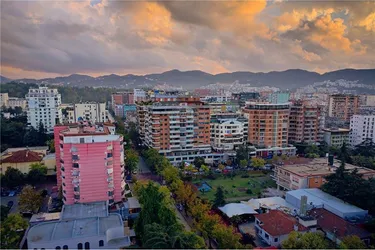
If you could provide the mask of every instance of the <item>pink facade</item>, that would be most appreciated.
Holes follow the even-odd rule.
[[[110,130],[105,126],[97,126],[72,125],[55,127],[55,141],[58,184],[62,185],[65,204],[82,203],[108,200],[110,204],[121,201],[125,191],[124,170],[124,165],[123,138],[119,135],[111,134]]]

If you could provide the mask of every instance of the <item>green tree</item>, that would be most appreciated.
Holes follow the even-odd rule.
[[[239,165],[241,160],[245,160],[249,161],[249,156],[250,150],[247,145],[240,145],[236,151],[236,160]]]
[[[310,154],[319,155],[320,153],[319,147],[316,145],[308,145],[310,146],[306,147],[305,152],[305,154],[308,154],[306,155]]]
[[[30,184],[34,186],[38,183],[39,183],[45,180],[47,173],[47,167],[39,163],[35,163],[30,165],[30,170],[28,174],[27,175],[27,179]]]
[[[132,149],[127,149],[129,150],[125,150],[125,164],[129,172],[131,173],[137,169],[137,166],[139,162],[139,157],[138,153],[134,150]]]
[[[170,184],[178,180],[179,178],[179,170],[175,167],[171,165],[169,166],[165,167],[161,174],[164,179],[167,183],[168,184]]]
[[[19,186],[23,184],[25,179],[24,176],[20,170],[14,168],[8,167],[3,177],[2,178],[2,185],[7,187],[9,188],[13,188]]]
[[[1,221],[4,221],[7,217],[9,213],[9,208],[7,206],[1,205]]]
[[[55,153],[55,148],[54,139],[49,140],[47,141],[47,145],[49,148],[50,153]]]
[[[247,165],[248,165],[248,161],[245,159],[241,160],[240,159],[240,164],[241,168],[246,169]]]
[[[200,157],[197,157],[195,158],[193,163],[196,168],[198,169],[202,168],[200,167],[205,164],[205,162],[204,158]]]
[[[221,249],[236,249],[241,248],[240,240],[241,238],[241,234],[237,233],[235,233],[234,229],[232,226],[228,226],[221,224],[216,224],[213,233],[214,238],[216,239],[218,243],[218,247]]]
[[[45,145],[46,141],[47,141],[47,137],[46,130],[43,123],[41,121],[39,124],[37,133],[38,137],[38,145]]]
[[[22,218],[19,214],[10,214],[1,224],[1,249],[19,249],[19,244],[22,237],[22,234],[19,233],[19,231],[24,231],[28,226],[28,225],[27,221]]]
[[[339,245],[340,248],[343,249],[363,249],[367,248],[366,245],[358,236],[354,235],[350,235],[344,237]]]
[[[366,138],[363,142],[355,146],[355,148],[354,153],[357,155],[361,155],[367,157],[375,157],[375,144],[371,138]]]
[[[30,127],[26,132],[24,135],[23,141],[24,145],[29,146],[40,146],[39,134],[37,130],[36,130],[32,127]],[[43,144],[44,146],[44,143]]]
[[[289,235],[287,239],[282,242],[282,248],[287,249],[324,249],[328,248],[328,244],[329,245],[327,241],[321,233],[315,232],[299,233],[301,232],[292,231]]]
[[[251,165],[255,168],[259,168],[263,167],[266,163],[264,159],[260,158],[252,158],[251,161]]]
[[[205,165],[201,165],[200,170],[202,171],[206,174],[208,174],[210,170],[210,168],[209,167]]]
[[[37,213],[43,202],[43,197],[42,197],[40,192],[36,191],[32,186],[26,185],[22,190],[22,191],[19,197],[19,210],[22,212],[26,212]]]
[[[214,205],[216,207],[220,207],[225,205],[225,198],[223,189],[220,185],[217,189],[217,190],[215,194]]]

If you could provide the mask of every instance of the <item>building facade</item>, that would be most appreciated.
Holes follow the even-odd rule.
[[[321,137],[323,127],[321,121],[320,123],[321,115],[320,108],[316,105],[311,105],[305,101],[300,100],[292,103],[290,112],[289,121],[289,128],[288,139],[289,143],[313,143],[319,141]]]
[[[285,103],[289,102],[290,97],[290,93],[288,92],[273,92],[268,95],[268,102],[276,104]]]
[[[327,144],[329,146],[340,148],[344,143],[348,144],[349,142],[349,137],[350,129],[340,128],[328,128],[324,129],[324,140]]]
[[[9,107],[14,109],[16,107],[20,107],[24,110],[25,110],[27,106],[27,102],[26,99],[22,98],[20,98],[10,97],[8,100],[8,105]]]
[[[237,113],[219,113],[211,116],[210,122],[211,124],[211,131],[210,135],[212,148],[216,151],[233,151],[237,149],[240,145],[244,145],[246,143],[248,135],[248,121],[249,120]]]
[[[374,143],[375,141],[375,115],[353,115],[350,121],[350,127],[351,131],[349,137],[349,144],[353,147],[361,143],[367,139],[371,139]]]
[[[359,97],[354,95],[337,94],[335,95],[331,95],[329,98],[328,115],[329,117],[333,117],[344,121],[349,122],[351,117],[356,114],[358,113],[359,103]]]
[[[181,161],[192,162],[198,156],[202,157],[209,161],[215,159],[211,152],[210,137],[210,111],[209,107],[200,101],[199,98],[189,97],[180,97],[175,101],[165,101],[143,106],[142,109],[143,123],[139,123],[140,133],[144,133],[144,144],[149,147],[156,149],[174,164],[180,163]],[[139,108],[138,114],[142,111]],[[142,119],[139,116],[138,120]]]
[[[27,112],[27,116],[28,124],[37,129],[38,129],[40,123],[44,124],[44,127],[48,133],[52,133],[54,126],[62,121],[62,112],[60,107],[61,103],[61,96],[56,89],[50,89],[46,87],[40,87],[37,89],[30,89],[26,97],[28,109]]]
[[[8,103],[9,99],[8,93],[0,93],[0,107],[8,107]]]
[[[120,93],[116,93],[112,94],[112,100],[111,105],[112,103],[112,109],[114,112],[116,116],[124,117],[124,110],[123,105],[130,105],[128,104],[134,105],[135,103],[135,99],[134,92],[118,92]]]
[[[54,130],[58,187],[62,186],[64,203],[68,204],[99,201],[107,201],[111,204],[122,200],[125,192],[123,138],[119,135],[115,135],[115,126],[102,124],[90,125],[82,123],[78,125],[56,126]]]
[[[75,123],[79,121],[90,121],[95,123],[98,122],[107,122],[106,107],[105,103],[86,102],[88,103],[82,103],[74,104],[72,109],[67,110],[68,114],[68,122],[71,123]]]
[[[261,103],[249,102],[245,107],[244,111],[249,119],[248,142],[260,147],[284,147],[288,146],[288,135],[289,119],[290,107],[289,103],[277,104],[265,103]]]

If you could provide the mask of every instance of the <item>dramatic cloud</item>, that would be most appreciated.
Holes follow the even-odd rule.
[[[213,73],[244,70],[259,71],[284,70],[290,68],[301,68],[309,70],[325,71],[349,67],[358,68],[373,68],[375,64],[375,1],[267,1],[263,0],[245,1],[133,1],[88,0],[84,1],[1,1],[1,74],[10,78],[29,77],[46,77],[76,73],[83,73],[95,75],[111,73],[121,74],[158,72],[175,68],[182,70],[198,69]]]

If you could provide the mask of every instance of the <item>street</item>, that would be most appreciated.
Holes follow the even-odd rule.
[[[138,165],[137,170],[139,175],[140,174],[146,174],[151,173],[151,172],[147,165],[146,164],[145,159],[144,161],[143,157],[138,158],[140,159]]]

